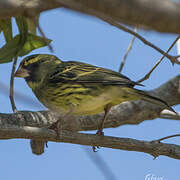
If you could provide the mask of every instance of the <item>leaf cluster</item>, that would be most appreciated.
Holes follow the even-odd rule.
[[[47,39],[43,37],[36,35],[36,30],[38,25],[39,17],[33,18],[33,19],[22,16],[20,16],[15,18],[19,33],[17,34],[13,37],[12,20],[12,18],[2,19],[0,21],[0,33],[2,32],[4,36],[6,42],[0,49],[0,63],[6,63],[10,62],[16,57],[21,57],[26,55],[31,52],[31,51],[48,45],[51,41],[50,39]]]

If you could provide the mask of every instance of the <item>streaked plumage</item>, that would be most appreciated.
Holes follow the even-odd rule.
[[[46,107],[53,111],[66,113],[70,111],[76,115],[87,115],[96,114],[103,111],[108,106],[107,114],[111,106],[119,104],[125,101],[137,100],[141,99],[171,110],[173,110],[166,102],[156,97],[150,96],[146,92],[132,88],[138,83],[132,81],[125,76],[117,72],[87,64],[75,61],[69,61],[65,62],[59,60],[56,56],[44,54],[38,54],[36,55],[28,56],[21,62],[17,71],[16,74],[17,77],[24,77],[29,86],[35,94],[39,101],[43,103]]]

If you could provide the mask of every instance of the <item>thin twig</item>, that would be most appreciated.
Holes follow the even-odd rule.
[[[19,45],[16,51],[16,54],[13,61],[12,71],[11,71],[10,88],[9,96],[11,103],[12,109],[14,113],[17,113],[17,109],[15,105],[14,99],[13,95],[14,97],[14,76],[17,62],[18,56],[18,54],[20,50],[24,45],[27,39],[27,32],[28,34],[27,27],[27,23],[24,17],[22,15],[21,17],[17,17],[16,19],[16,23],[17,23],[19,31],[20,34]],[[21,25],[23,27],[20,27],[20,25],[18,25],[19,22]]]
[[[148,79],[153,71],[154,71],[157,66],[161,63],[165,56],[164,54],[160,59],[153,67],[144,77],[137,81],[139,83],[140,83]],[[171,45],[166,52],[167,53],[171,50],[176,43],[180,38],[180,34]]]
[[[48,42],[47,42],[47,38],[41,27],[40,26],[39,22],[37,23],[37,27],[39,31],[42,36],[43,37],[50,51],[50,52],[54,52],[53,47],[51,46],[51,44],[48,44]],[[34,20],[35,21],[35,20]],[[36,23],[36,22],[35,23]]]
[[[119,23],[118,23],[114,20],[108,17],[102,16],[101,15],[101,19],[102,19],[112,25],[120,29],[133,35],[143,42],[145,44],[151,47],[160,53],[168,58],[173,64],[176,63],[174,64],[179,64],[180,66],[180,62],[176,59],[180,56],[172,56],[167,53],[161,49],[145,39],[145,38],[140,35],[132,30]]]
[[[172,56],[167,53],[158,47],[148,41],[143,37],[137,33],[124,26],[120,24],[117,24],[120,26],[118,27],[125,31],[134,35],[135,36],[145,44],[151,47],[156,50],[160,53],[165,56],[169,59],[170,59],[170,60],[173,64],[175,63],[180,65],[180,62],[176,59],[180,56]]]
[[[164,140],[167,139],[174,137],[176,137],[180,136],[180,134],[177,134],[168,136],[155,140],[151,141],[154,142],[159,142],[159,143]]]
[[[42,108],[43,106],[39,103],[38,102],[33,100],[31,97],[24,94],[20,92],[16,91],[14,91],[14,95],[18,101],[20,101],[26,104],[32,106],[30,107]],[[9,90],[9,86],[6,85],[0,81],[0,90],[2,95],[7,96],[7,94]]]
[[[129,53],[132,48],[135,38],[134,34],[129,45],[124,56],[122,61],[120,65],[119,72],[121,72],[125,64],[127,57]],[[137,32],[137,28],[134,28],[134,31]]]
[[[10,85],[10,89],[9,96],[11,102],[11,106],[14,113],[18,112],[17,111],[17,108],[16,108],[13,95],[14,93],[14,75],[16,67],[18,57],[17,59],[17,55],[14,59],[11,73]]]

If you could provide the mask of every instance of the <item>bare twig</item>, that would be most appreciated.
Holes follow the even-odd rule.
[[[135,38],[134,34],[129,45],[124,56],[119,68],[119,72],[121,72],[125,64],[125,62],[129,53],[132,48]],[[134,31],[137,32],[137,28],[134,28]]]
[[[43,106],[39,103],[36,101],[35,101],[30,97],[24,94],[17,91],[14,91],[14,97],[16,97],[18,101],[20,101],[26,104],[32,106],[30,107],[42,108]],[[0,83],[0,88],[1,94],[6,96],[8,92],[9,89],[8,86],[1,82]]]
[[[53,47],[52,48],[51,44],[48,44],[46,35],[45,34],[40,26],[39,22],[37,23],[34,18],[34,23],[38,24],[37,25],[37,27],[40,33],[44,39],[50,51],[50,52],[54,52]]]
[[[165,56],[164,54],[160,59],[153,67],[144,77],[137,81],[139,83],[140,83],[148,79],[153,71],[154,71],[157,66],[161,63]],[[180,36],[178,36],[168,49],[166,52],[167,53],[171,50],[178,40],[179,40]]]
[[[151,141],[154,142],[158,142],[159,143],[164,140],[171,138],[180,136],[180,134],[177,134],[168,136],[155,140]]]
[[[16,108],[13,95],[14,93],[14,75],[16,67],[18,57],[17,59],[17,55],[14,59],[11,73],[10,85],[10,89],[9,96],[11,102],[11,106],[14,113],[18,112],[17,111],[17,108]]]
[[[118,23],[112,19],[111,19],[107,17],[101,17],[103,20],[116,27],[120,29],[133,35],[140,40],[145,44],[151,47],[166,57],[174,64],[179,64],[180,66],[180,62],[176,59],[180,56],[172,56],[167,53],[161,49],[145,39],[145,38],[140,35],[132,30],[119,23]]]

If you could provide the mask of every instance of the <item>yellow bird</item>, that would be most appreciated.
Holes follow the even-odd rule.
[[[170,110],[174,112],[174,110],[163,100],[157,97],[151,96],[147,92],[140,90],[134,88],[135,85],[141,85],[129,79],[129,78],[117,72],[103,68],[80,62],[74,61],[63,61],[59,60],[56,56],[52,55],[44,54],[36,54],[27,57],[21,62],[18,69],[15,74],[16,77],[23,77],[36,96],[40,102],[46,106],[49,110],[57,112],[71,113],[75,115],[90,115],[99,113],[105,110],[105,114],[101,124],[99,127],[97,134],[103,134],[103,126],[111,107],[126,101],[137,100],[144,100]],[[57,125],[59,121],[55,123]]]

